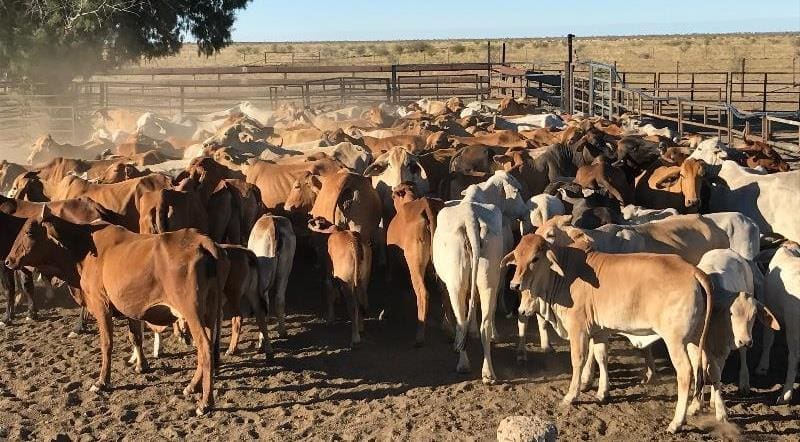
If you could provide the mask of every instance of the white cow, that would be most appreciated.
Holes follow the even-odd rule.
[[[529,202],[531,211],[530,212],[530,221],[532,225],[536,227],[540,226],[553,217],[559,215],[564,215],[566,212],[563,202],[558,198],[552,195],[544,194],[539,194],[531,198]]]
[[[718,138],[713,138],[702,142],[690,157],[703,160],[710,165],[708,174],[716,176],[717,182],[711,185],[709,201],[709,210],[713,212],[730,211],[737,211],[747,216],[757,223],[762,233],[776,232],[793,241],[800,241],[800,225],[794,212],[800,205],[800,170],[770,174],[762,174],[752,173],[752,169],[744,168],[733,161],[727,160],[728,156],[726,152],[719,144]]]
[[[721,374],[730,351],[740,349],[739,391],[749,391],[749,375],[747,365],[747,347],[752,344],[752,328],[756,318],[772,329],[779,329],[778,323],[773,315],[754,295],[753,271],[750,262],[732,250],[728,249],[718,249],[707,252],[696,266],[708,275],[712,283],[713,291],[713,311],[710,319],[705,352],[707,356],[707,378],[711,383],[711,402],[714,407],[717,420],[727,420],[727,411],[721,396]],[[689,415],[703,407],[701,402],[694,400],[689,408]]]
[[[148,112],[141,115],[137,121],[137,132],[151,138],[158,140],[163,140],[169,137],[173,137],[181,139],[193,139],[197,130],[197,125],[192,121],[187,119],[181,122],[175,122],[150,112]]]
[[[269,291],[274,293],[279,336],[283,337],[287,336],[285,324],[285,295],[296,247],[296,238],[290,221],[286,217],[267,215],[263,215],[255,224],[249,237],[247,247],[256,254],[258,264],[259,276],[263,290],[262,296],[264,301],[269,305]],[[262,336],[259,340],[259,347],[261,347]]]
[[[777,404],[786,404],[792,400],[795,380],[800,359],[800,246],[795,242],[786,242],[777,251],[769,264],[769,271],[766,278],[766,305],[777,317],[780,323],[785,327],[788,352],[788,362],[785,382],[781,394],[777,400]],[[765,328],[763,338],[763,348],[761,358],[756,370],[757,374],[764,375],[768,372],[771,347],[773,343],[774,335],[771,329]]]
[[[437,215],[437,228],[433,236],[432,259],[436,272],[447,288],[456,321],[455,350],[460,353],[456,371],[465,373],[471,370],[466,350],[467,327],[473,322],[480,302],[481,319],[480,324],[480,335],[484,354],[482,377],[484,383],[492,385],[496,380],[491,357],[491,343],[497,297],[501,274],[499,267],[503,254],[503,223],[499,208],[493,205],[451,201]]]
[[[550,128],[559,129],[563,128],[565,124],[561,117],[554,114],[547,113],[545,114],[529,114],[513,118],[508,118],[495,117],[495,126],[499,129],[507,129],[519,131],[531,130],[539,128]]]

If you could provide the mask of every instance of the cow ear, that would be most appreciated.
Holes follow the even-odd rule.
[[[366,168],[363,174],[365,176],[375,176],[380,175],[385,172],[388,167],[388,162],[384,161],[376,161]]]
[[[675,171],[659,179],[653,186],[658,189],[663,189],[668,187],[675,183],[679,179],[680,175],[680,171]]]
[[[500,267],[505,267],[511,265],[516,265],[515,259],[513,251],[503,257],[500,263]]]
[[[321,192],[322,185],[321,181],[317,175],[311,175],[310,178],[310,183],[313,190],[317,193]]]
[[[505,166],[506,163],[512,163],[513,160],[511,156],[507,155],[494,155],[493,157],[493,161],[497,164],[501,166]]]
[[[760,302],[757,301],[757,316],[760,321],[766,326],[776,331],[780,330],[780,326],[776,318],[772,312],[765,306]]]
[[[564,272],[562,268],[559,263],[554,251],[549,249],[546,253],[546,256],[551,263],[551,270],[558,274],[559,276],[564,277]]]

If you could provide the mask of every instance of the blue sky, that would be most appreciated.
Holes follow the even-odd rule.
[[[787,31],[800,32],[800,0],[673,0],[661,1],[581,0],[529,1],[511,0],[317,0],[311,1],[255,0],[238,15],[233,34],[234,41],[375,40],[562,36],[570,32],[579,36],[602,35],[749,32]]]

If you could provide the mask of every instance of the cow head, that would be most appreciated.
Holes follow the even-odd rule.
[[[572,215],[557,215],[546,221],[536,229],[535,234],[545,239],[548,243],[563,246],[571,244],[574,240],[580,230],[571,226],[572,219]]]
[[[44,186],[37,172],[27,172],[20,175],[14,180],[9,193],[9,197],[34,202],[44,202],[49,201],[44,192]]]
[[[679,168],[674,168],[675,170],[657,180],[654,186],[659,189],[674,193],[682,193],[684,196],[684,204],[687,209],[697,210],[700,202],[700,195],[702,183],[706,173],[704,161],[692,158],[688,158],[683,162]]]
[[[212,157],[200,157],[192,161],[187,171],[187,176],[191,178],[198,183],[198,190],[200,190],[207,202],[211,195],[216,190],[220,182],[228,175],[229,169],[218,163]]]
[[[53,150],[61,146],[57,143],[56,143],[50,134],[49,134],[38,137],[34,142],[31,148],[31,152],[27,160],[29,164],[37,164],[48,160],[58,155],[58,152],[53,152]]]
[[[777,320],[770,310],[767,308],[751,294],[740,292],[732,297],[728,311],[730,317],[733,342],[731,344],[736,348],[748,347],[752,345],[753,341],[752,336],[752,329],[756,318],[766,326],[776,330],[781,330]],[[727,302],[722,305],[727,308]]]
[[[404,148],[396,146],[376,158],[374,162],[364,171],[364,176],[372,177],[373,186],[383,195],[389,197],[394,186],[404,182],[411,182],[415,184],[419,190],[420,194],[425,194],[429,192],[429,183],[427,173],[420,162],[419,157],[406,151]],[[385,198],[384,203],[390,203],[389,198]]]
[[[311,172],[307,171],[297,178],[290,190],[284,205],[284,209],[290,212],[309,213],[314,205],[317,196],[322,188],[322,184],[319,177]]]
[[[535,298],[545,298],[552,285],[552,273],[563,277],[565,273],[553,248],[541,236],[534,234],[529,234],[522,237],[519,244],[501,260],[501,266],[516,266],[510,285],[511,290],[520,290],[522,295],[519,309],[519,313],[528,317],[535,313]]]
[[[661,154],[657,144],[647,142],[640,137],[636,136],[626,136],[617,141],[616,160],[614,165],[619,166],[624,164],[637,170],[642,170],[659,158]]]
[[[729,155],[723,144],[720,141],[719,137],[714,137],[699,143],[697,147],[689,157],[702,160],[709,165],[713,166],[717,166],[721,165],[723,161],[729,159]]]

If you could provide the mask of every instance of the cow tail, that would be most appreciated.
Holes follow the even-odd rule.
[[[430,206],[430,204],[427,204],[423,213],[423,217],[427,223],[427,227],[431,238],[431,240],[436,229],[436,216]]]
[[[477,277],[479,256],[480,244],[480,238],[479,225],[476,219],[467,220],[466,231],[466,236],[469,243],[471,255],[471,265],[469,302],[466,326],[456,335],[456,350],[460,352],[465,349],[469,326],[474,321],[477,308],[478,297],[477,288]]]
[[[169,227],[168,216],[169,207],[165,207],[163,204],[159,204],[155,209],[155,214],[150,218],[154,222],[153,229],[153,233],[165,233],[170,231]]]
[[[360,264],[364,256],[362,247],[361,238],[357,232],[353,232],[354,234],[351,238],[352,241],[351,246],[354,262],[353,275],[353,280],[351,284],[352,295],[354,298],[356,308],[360,308],[362,301],[360,294],[361,285],[360,284],[361,271]]]
[[[701,334],[699,343],[700,357],[700,362],[695,381],[695,398],[699,399],[702,394],[702,389],[705,383],[704,379],[707,368],[707,363],[705,353],[705,341],[707,336],[713,305],[713,287],[707,275],[699,269],[695,269],[695,278],[700,284],[706,296],[706,309],[703,327]]]

